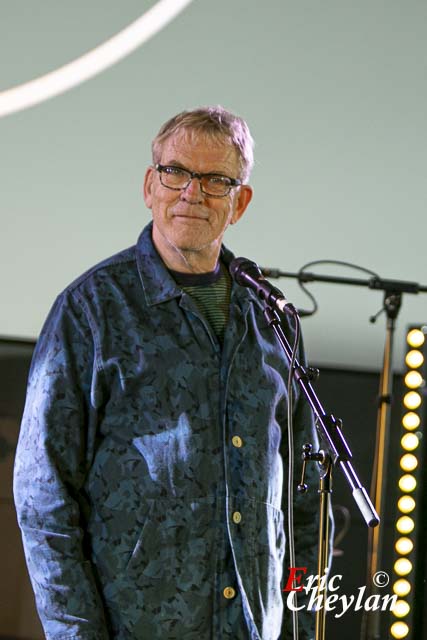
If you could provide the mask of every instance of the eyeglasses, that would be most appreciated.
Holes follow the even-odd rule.
[[[229,194],[232,188],[239,186],[243,183],[240,180],[231,178],[220,174],[210,173],[200,173],[194,172],[175,166],[165,166],[157,163],[154,168],[159,172],[161,184],[165,187],[174,190],[185,190],[194,178],[199,180],[201,191],[206,195],[213,197],[223,197]]]

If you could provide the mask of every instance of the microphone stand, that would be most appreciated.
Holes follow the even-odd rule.
[[[323,606],[318,607],[316,614],[316,640],[325,640],[325,618],[326,580],[321,580],[327,568],[327,561],[329,541],[329,506],[331,487],[332,465],[339,465],[345,476],[352,490],[353,496],[366,523],[370,527],[375,527],[379,522],[379,518],[351,463],[352,454],[345,440],[341,430],[342,421],[338,420],[331,414],[327,415],[316,394],[311,384],[313,372],[304,368],[295,358],[293,368],[293,375],[310,405],[316,417],[316,425],[322,448],[318,453],[311,454],[311,444],[304,447],[303,477],[300,486],[300,490],[306,490],[306,486],[303,481],[306,462],[310,460],[321,461],[323,468],[320,481],[320,515],[318,565],[318,593],[323,592]],[[278,313],[271,307],[267,305],[263,314],[275,334],[290,363],[292,363],[292,349],[283,331]]]
[[[385,500],[386,488],[386,475],[384,471],[387,467],[388,461],[389,439],[391,416],[391,404],[393,377],[392,365],[393,343],[395,324],[401,305],[401,292],[386,291],[384,298],[384,310],[387,316],[386,333],[382,371],[380,380],[377,418],[375,456],[371,485],[371,496],[378,512],[382,514],[382,507]],[[367,573],[368,595],[376,595],[379,591],[372,578],[381,567],[383,551],[383,541],[380,529],[369,531],[368,540]],[[379,612],[375,610],[371,612],[369,617],[364,609],[362,620],[361,633],[361,640],[372,640],[380,638],[380,619]]]
[[[427,292],[427,287],[414,282],[387,279],[383,279],[376,276],[367,280],[351,278],[320,275],[308,272],[290,273],[275,269],[261,267],[262,273],[266,276],[273,278],[287,277],[295,278],[304,283],[314,281],[361,286],[384,291],[384,300],[383,307],[377,315],[370,318],[371,322],[375,322],[376,318],[383,310],[386,314],[387,320],[383,362],[379,391],[379,401],[377,421],[375,459],[372,477],[371,490],[371,498],[377,513],[381,514],[383,505],[385,501],[386,483],[386,472],[388,461],[388,455],[390,423],[390,406],[393,380],[392,359],[395,324],[401,305],[403,292],[415,294]],[[368,543],[367,574],[368,595],[373,595],[377,590],[372,579],[375,574],[381,566],[383,547],[383,540],[381,528],[369,530]],[[365,611],[362,619],[361,640],[380,640],[380,613],[377,609],[369,612],[369,618]]]
[[[320,513],[318,543],[318,553],[317,574],[318,578],[317,587],[317,591],[318,597],[323,598],[321,606],[316,609],[315,630],[315,636],[316,640],[322,640],[325,638],[326,622],[326,608],[327,586],[326,579],[328,567],[329,537],[329,526],[330,498],[332,491],[332,461],[330,456],[323,451],[313,454],[311,444],[305,444],[303,448],[303,464],[301,482],[298,486],[298,491],[304,493],[308,488],[304,481],[307,461],[316,461],[320,464],[321,472],[319,482],[319,509]]]

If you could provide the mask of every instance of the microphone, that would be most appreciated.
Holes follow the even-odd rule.
[[[298,315],[296,308],[288,301],[280,290],[265,279],[258,265],[244,257],[240,257],[233,260],[229,266],[230,274],[239,285],[252,289],[258,296],[261,300],[265,301],[267,305],[274,306],[283,313],[288,313],[292,315]]]

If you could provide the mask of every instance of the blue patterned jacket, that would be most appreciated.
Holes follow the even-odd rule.
[[[57,298],[43,329],[34,354],[15,465],[14,494],[27,563],[42,624],[48,639],[102,640],[110,638],[210,640],[229,639],[275,640],[281,636],[285,541],[282,490],[287,453],[286,420],[288,365],[263,317],[262,306],[253,293],[233,283],[229,320],[222,348],[192,300],[173,280],[152,244],[150,225],[146,226],[136,245],[108,259],[81,276]],[[317,532],[315,485],[310,496],[296,498],[295,512],[297,564],[316,574],[314,558]],[[295,409],[295,448],[314,438],[310,411],[298,394]],[[223,247],[222,258],[227,263],[233,256]]]

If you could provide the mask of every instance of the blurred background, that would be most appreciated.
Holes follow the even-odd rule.
[[[150,145],[161,124],[180,109],[219,103],[246,118],[255,139],[254,200],[242,221],[227,232],[226,243],[236,254],[246,256],[265,266],[296,273],[307,262],[323,259],[351,262],[373,271],[381,277],[427,284],[426,238],[427,94],[427,4],[421,0],[300,1],[276,0],[193,0],[167,25],[128,56],[86,82],[37,106],[0,118],[0,293],[0,357],[2,381],[0,470],[4,477],[1,500],[4,543],[0,552],[17,566],[23,577],[2,587],[9,606],[0,608],[0,634],[4,637],[41,638],[14,523],[10,478],[31,349],[55,296],[85,269],[134,242],[150,217],[140,195],[145,167],[151,162]],[[375,438],[376,393],[385,340],[385,314],[372,324],[368,319],[383,307],[383,293],[362,287],[318,283],[307,285],[319,303],[317,314],[302,321],[308,359],[323,369],[319,384],[328,399],[328,408],[343,418],[349,443],[361,449],[354,465],[363,470],[363,479],[369,485]],[[3,0],[0,5],[0,92],[42,76],[72,62],[120,32],[158,3],[145,0],[75,2]],[[416,295],[404,294],[395,334],[393,361],[396,388],[390,444],[387,554],[392,573],[401,436],[406,371],[407,328],[427,324],[426,292]],[[295,279],[284,278],[275,282],[300,309],[312,306]],[[369,275],[347,268],[322,265],[308,269],[317,273],[368,279]],[[357,632],[344,616],[339,622],[348,637]],[[361,549],[359,585],[364,584],[365,547]],[[415,632],[411,613],[398,619],[409,623],[407,638]],[[343,486],[343,501],[352,509],[350,492]],[[383,614],[384,626],[394,621],[388,614]],[[423,402],[424,385],[417,388]],[[362,527],[357,540],[367,535]]]

